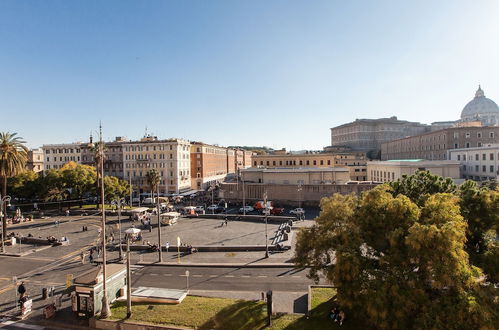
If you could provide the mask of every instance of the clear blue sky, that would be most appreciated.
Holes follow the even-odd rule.
[[[425,122],[457,119],[463,107],[473,96],[480,82],[487,97],[499,101],[499,1],[274,1],[270,0],[234,1],[109,1],[40,1],[0,0],[0,131],[15,131],[27,140],[31,148],[45,144],[86,140],[91,130],[97,129],[99,120],[103,123],[105,139],[123,135],[133,139],[143,136],[145,128],[162,138],[179,137],[224,145],[261,145],[299,149],[318,149],[330,144],[329,128],[359,118],[374,118],[395,115],[402,119]]]

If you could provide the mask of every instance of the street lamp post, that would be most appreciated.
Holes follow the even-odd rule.
[[[301,208],[301,203],[302,199],[301,194],[302,188],[302,184],[300,183],[299,182],[297,190],[298,192],[298,198],[299,204],[299,208]]]
[[[265,191],[264,194],[264,198],[265,216],[265,258],[267,258],[269,257],[268,246],[268,233],[267,229],[268,217],[268,213],[269,209],[267,205],[267,191]]]
[[[159,261],[160,263],[163,261],[162,258],[162,246],[161,227],[160,205],[159,198],[159,182],[157,185],[157,209],[158,229],[158,245]]]
[[[120,198],[116,200],[114,200],[110,203],[113,205],[116,205],[118,209],[118,216],[119,234],[119,256],[120,262],[123,258],[122,238],[121,213],[121,208],[122,206],[125,202],[124,198]]]
[[[127,258],[126,262],[127,282],[127,318],[130,318],[132,314],[131,295],[131,277],[130,256],[130,236],[133,232],[132,228],[125,231],[127,246]]]
[[[241,176],[243,195],[243,215],[246,215],[246,210],[245,205],[246,207],[245,200],[245,190],[244,179],[243,172],[241,172]]]
[[[4,220],[6,222],[7,211],[5,209],[5,215],[4,212],[4,205],[5,203],[5,208],[7,208],[9,201],[10,203],[11,197],[9,196],[4,196],[2,197],[0,193],[0,220],[2,220],[2,225],[1,223],[2,229],[2,239],[1,243],[2,249],[2,253],[5,253],[5,247],[4,243],[5,235],[3,223]]]
[[[101,314],[101,318],[106,318],[110,316],[111,312],[107,296],[107,269],[106,262],[107,264],[106,243],[106,237],[105,214],[105,206],[104,179],[104,148],[102,136],[102,127],[103,126],[99,125],[99,147],[98,151],[99,157],[99,169],[101,173],[100,177],[101,181],[101,186],[100,184],[101,192],[101,208],[102,214],[101,223],[102,231],[101,229],[102,239],[102,252],[103,260],[102,264],[103,276],[103,292]]]

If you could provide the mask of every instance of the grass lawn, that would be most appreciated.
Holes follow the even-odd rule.
[[[266,303],[259,301],[247,301],[231,299],[187,296],[181,304],[177,305],[138,303],[133,304],[133,314],[130,320],[138,322],[188,327],[198,329],[257,330],[261,329],[282,330],[303,330],[342,329],[350,330],[357,329],[367,329],[358,316],[354,318],[352,314],[347,312],[345,321],[342,326],[330,319],[329,314],[332,306],[336,305],[335,298],[337,291],[333,288],[312,288],[312,309],[310,317],[293,314],[274,315],[271,328],[266,328]],[[126,320],[126,302],[118,302],[112,306],[112,319]]]
[[[277,330],[283,329],[290,330],[294,330],[311,329],[315,330],[330,329],[367,329],[358,319],[352,317],[347,311],[345,321],[341,327],[338,323],[332,321],[329,317],[329,313],[331,309],[336,303],[335,301],[336,289],[332,288],[312,288],[311,307],[312,308],[310,317],[307,320],[306,316],[302,316],[294,314],[277,315],[273,320],[272,326],[268,329]]]
[[[264,302],[256,301],[247,301],[231,299],[187,296],[181,304],[133,303],[133,314],[130,321],[189,327],[199,329],[244,329],[248,330],[261,329],[265,326],[266,306]],[[112,310],[112,318],[126,320],[126,303],[120,302],[113,305]]]

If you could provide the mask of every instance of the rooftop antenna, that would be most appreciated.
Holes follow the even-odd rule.
[[[147,137],[148,135],[148,129],[146,124],[145,129],[145,133],[144,137]]]

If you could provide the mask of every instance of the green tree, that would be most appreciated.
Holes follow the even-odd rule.
[[[32,171],[24,170],[26,171],[21,172],[15,176],[8,179],[8,190],[12,192],[12,194],[18,198],[28,200],[37,199],[41,186],[40,187],[41,180],[39,174]]]
[[[104,142],[99,141],[90,145],[90,151],[93,153],[94,163],[96,170],[96,194],[98,197],[97,209],[99,209],[99,202],[101,194],[100,186],[101,184],[101,177],[104,177],[103,165],[101,169],[101,159],[103,164],[106,158],[105,153],[107,147]]]
[[[130,193],[131,188],[130,184],[126,181],[115,177],[110,176],[106,176],[104,179],[105,198],[107,202],[111,202],[112,200],[116,200],[120,198],[126,198]]]
[[[313,227],[299,231],[295,255],[296,267],[310,267],[310,276],[316,280],[321,273],[338,288],[338,299],[341,305],[364,317],[369,325],[380,329],[445,328],[466,329],[491,328],[498,321],[497,304],[493,302],[488,288],[480,285],[481,271],[470,264],[465,248],[467,224],[460,213],[459,198],[451,193],[437,193],[426,196],[420,206],[403,194],[394,195],[386,184],[365,193],[359,197],[352,195],[345,196],[337,194],[321,201],[321,212]]]
[[[94,168],[90,166],[86,165],[80,165],[73,162],[69,162],[60,169],[61,179],[68,190],[70,198],[79,199],[80,201],[80,205],[82,205],[82,198],[86,195],[94,190],[96,179],[96,172]]]
[[[7,196],[7,179],[16,175],[20,172],[24,170],[27,160],[27,156],[28,148],[23,144],[27,143],[22,138],[17,136],[17,133],[1,132],[0,135],[0,177],[2,180],[2,196]],[[6,233],[7,229],[6,217],[3,217],[2,225],[3,227],[3,232]]]
[[[153,197],[154,192],[155,192],[157,187],[160,182],[161,178],[160,173],[155,169],[150,169],[146,174],[146,180],[151,190]]]
[[[497,243],[494,239],[487,239],[486,237],[494,236],[497,230],[499,221],[499,191],[489,188],[494,186],[489,183],[480,187],[473,181],[468,180],[458,187],[454,184],[450,178],[445,179],[432,174],[427,171],[418,171],[415,175],[409,176],[405,176],[400,180],[388,184],[391,188],[390,192],[394,196],[403,195],[409,197],[411,201],[415,203],[419,206],[423,206],[428,198],[437,193],[451,193],[458,197],[460,209],[460,214],[464,219],[467,225],[466,230],[466,252],[470,255],[471,263],[478,266],[482,267],[489,278],[497,283],[497,276],[491,275],[499,273],[499,270],[494,268],[494,264],[489,261],[493,252],[487,253],[488,250],[493,248]]]

